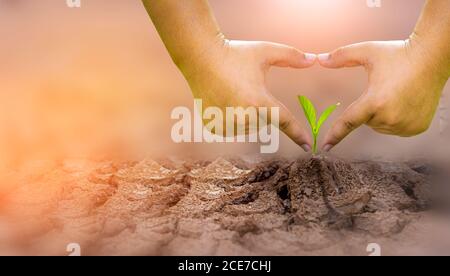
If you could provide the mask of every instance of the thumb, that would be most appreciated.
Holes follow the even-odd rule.
[[[362,125],[370,121],[374,114],[369,101],[366,97],[363,96],[355,102],[348,108],[344,112],[341,116],[333,125],[331,129],[327,134],[324,143],[323,151],[330,151],[333,147],[339,143],[348,135],[354,130],[358,128]]]
[[[306,68],[311,66],[315,63],[317,58],[315,54],[304,53],[300,51],[293,47],[280,44],[267,42],[263,42],[263,48],[265,58],[267,65],[272,66],[284,67],[301,68]]]
[[[279,107],[280,112],[279,115],[279,129],[284,133],[293,141],[298,145],[305,151],[307,152],[311,151],[311,143],[310,136],[306,130],[306,129],[292,114],[282,103],[275,99],[272,96],[266,106],[273,107]]]
[[[370,57],[373,50],[373,42],[363,42],[365,43],[360,43],[346,46],[338,49],[330,53],[323,54],[319,54],[318,57],[319,63],[323,66],[329,68],[338,68],[347,67],[364,66],[368,64],[369,57]]]

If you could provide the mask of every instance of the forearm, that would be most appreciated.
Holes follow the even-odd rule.
[[[433,59],[437,60],[439,64],[447,78],[450,77],[450,0],[427,0],[421,16],[411,37],[412,39],[417,41],[428,53]]]
[[[173,60],[183,72],[186,66],[215,50],[216,46],[222,44],[224,39],[213,15],[207,0],[190,0],[186,1],[174,0],[143,0],[144,5],[161,37]]]

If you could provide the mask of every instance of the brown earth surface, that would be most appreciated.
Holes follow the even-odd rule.
[[[400,163],[396,162],[348,161],[330,157],[316,157],[302,160],[273,159],[256,161],[249,158],[221,158],[211,161],[200,161],[185,159],[146,159],[138,162],[96,161],[69,159],[56,163],[42,161],[31,165],[28,171],[13,171],[4,177],[4,183],[17,183],[21,185],[4,185],[0,193],[0,254],[67,255],[66,248],[69,243],[79,243],[82,255],[368,255],[366,248],[369,243],[379,243],[383,255],[450,254],[450,232],[445,217],[435,214],[436,185],[432,166],[424,162]]]

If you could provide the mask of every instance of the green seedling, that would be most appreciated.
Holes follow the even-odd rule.
[[[319,133],[320,129],[323,124],[330,116],[340,104],[340,103],[330,106],[323,112],[318,121],[317,122],[316,115],[316,109],[312,103],[307,97],[303,96],[298,96],[299,101],[302,108],[311,128],[311,130],[314,142],[313,147],[313,154],[317,154],[317,140]]]

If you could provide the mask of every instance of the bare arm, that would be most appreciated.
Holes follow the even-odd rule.
[[[411,37],[411,40],[416,41],[429,52],[431,58],[436,59],[437,65],[443,68],[443,72],[448,79],[450,76],[450,1],[446,0],[427,0],[421,16]]]
[[[325,138],[324,150],[327,151],[339,143],[354,130],[365,124],[380,133],[405,137],[414,136],[424,132],[428,129],[435,115],[443,89],[450,75],[450,0],[427,0],[421,16],[413,33],[408,40],[368,42],[360,43],[343,47],[329,54],[319,55],[321,65],[328,68],[337,68],[357,66],[363,66],[367,69],[369,76],[369,83],[367,89],[357,101],[353,103],[335,123]]]
[[[265,76],[271,66],[298,68],[304,68],[312,66],[316,60],[316,56],[312,54],[306,54],[292,47],[275,43],[255,41],[237,41],[227,40],[222,34],[206,0],[142,0],[160,35],[173,59],[184,75],[189,84],[195,98],[202,99],[204,108],[211,106],[218,107],[223,110],[227,107],[280,107],[280,129],[307,152],[311,149],[311,139],[306,129],[289,111],[285,106],[273,97],[266,87]]]
[[[196,61],[201,56],[207,54],[217,48],[219,45],[224,43],[224,38],[216,21],[213,15],[207,0],[191,0],[187,1],[173,0],[143,0],[144,5],[173,60],[182,69],[192,62]]]

